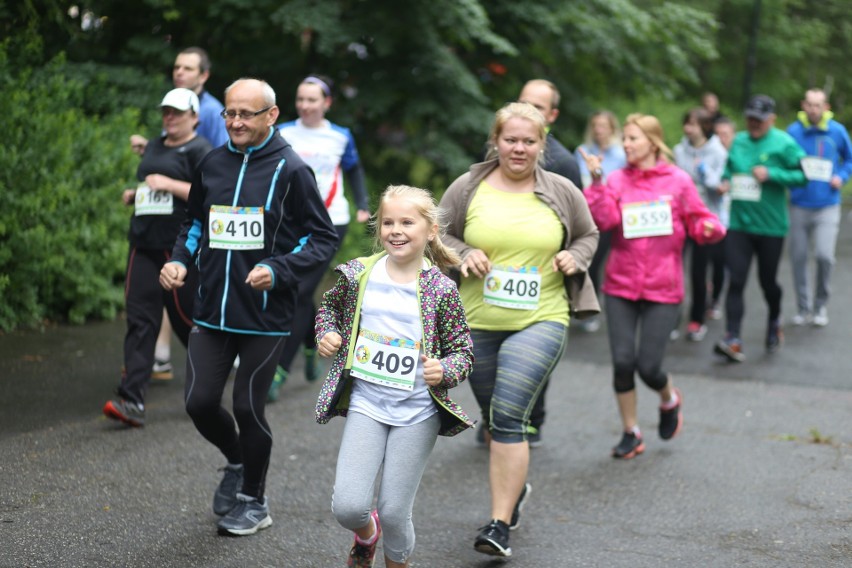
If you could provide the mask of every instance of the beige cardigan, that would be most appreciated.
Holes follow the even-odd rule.
[[[564,177],[546,171],[539,166],[535,172],[535,195],[555,212],[564,228],[563,248],[573,255],[579,272],[565,278],[565,285],[569,300],[569,306],[572,316],[581,319],[598,314],[600,309],[595,290],[587,271],[598,244],[599,234],[584,196],[574,184]],[[446,233],[442,238],[446,245],[453,249],[464,259],[473,249],[463,241],[467,212],[481,181],[498,166],[498,159],[472,165],[470,170],[455,180],[446,191],[440,202],[440,207],[443,217],[448,221]]]

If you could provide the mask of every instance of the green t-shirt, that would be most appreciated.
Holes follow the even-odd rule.
[[[789,224],[786,189],[790,186],[802,185],[807,183],[799,162],[806,154],[790,135],[776,128],[771,128],[764,137],[754,140],[744,131],[737,133],[729,152],[724,178],[731,181],[731,204],[729,229],[767,236],[786,236]],[[769,179],[760,185],[751,177],[752,168],[761,164],[768,169]]]
[[[553,271],[552,260],[561,249],[564,238],[564,228],[553,210],[533,193],[514,193],[501,191],[482,181],[468,209],[463,239],[469,245],[484,252],[492,263],[492,273],[483,280],[472,275],[461,280],[460,293],[470,328],[484,330],[521,330],[536,322],[551,321],[568,325],[569,308],[562,272]],[[516,309],[520,304],[532,309]]]

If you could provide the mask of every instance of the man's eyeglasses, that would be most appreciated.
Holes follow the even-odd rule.
[[[273,105],[269,106],[257,111],[238,111],[227,109],[223,109],[220,114],[221,117],[226,120],[232,120],[237,119],[245,121],[255,117],[271,109]]]

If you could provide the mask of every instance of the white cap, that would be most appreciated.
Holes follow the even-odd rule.
[[[160,107],[171,107],[181,111],[191,110],[197,114],[199,110],[199,100],[196,94],[191,90],[184,88],[175,88],[167,93],[160,104]]]

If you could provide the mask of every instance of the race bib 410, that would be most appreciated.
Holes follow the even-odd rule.
[[[264,248],[264,219],[262,207],[237,207],[213,205],[210,209],[209,216],[209,240],[211,249],[253,250]]]

